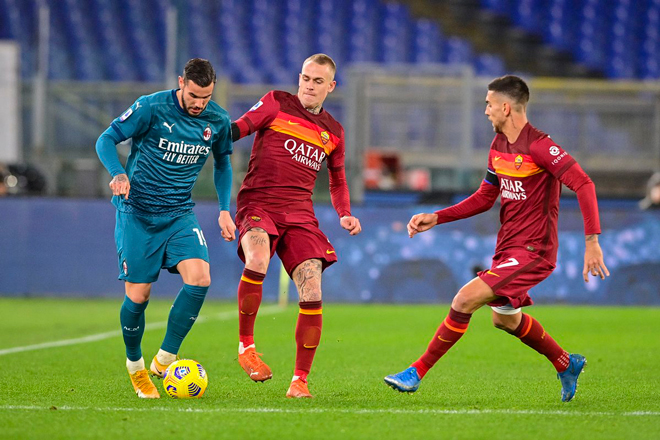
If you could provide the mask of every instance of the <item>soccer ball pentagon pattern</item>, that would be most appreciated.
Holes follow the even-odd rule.
[[[174,362],[166,369],[164,377],[163,384],[165,391],[170,397],[183,399],[192,398],[200,398],[204,393],[208,385],[208,376],[201,364],[194,360],[188,359],[182,359]]]

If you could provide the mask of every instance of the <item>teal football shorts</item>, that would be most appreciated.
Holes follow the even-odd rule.
[[[117,211],[116,217],[115,238],[118,256],[119,274],[119,279],[133,283],[151,283],[157,280],[161,269],[166,269],[173,273],[178,273],[176,267],[179,262],[189,259],[201,259],[208,262],[209,258],[207,245],[201,228],[193,212],[177,217],[151,217]]]

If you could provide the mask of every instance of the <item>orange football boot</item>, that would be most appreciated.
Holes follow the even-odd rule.
[[[272,378],[272,371],[264,361],[260,358],[261,354],[256,352],[255,347],[246,348],[243,353],[239,353],[238,358],[239,364],[250,378],[251,379],[256,382],[263,382]]]
[[[129,374],[132,384],[138,397],[143,398],[155,399],[160,398],[159,392],[149,377],[149,375],[146,369],[143,369],[133,374]]]
[[[290,386],[286,394],[286,398],[313,398],[308,389],[307,382],[301,378],[297,378],[291,382]]]

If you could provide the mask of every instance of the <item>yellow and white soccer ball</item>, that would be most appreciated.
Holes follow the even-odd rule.
[[[174,362],[166,369],[164,377],[163,384],[165,391],[170,397],[183,399],[192,398],[200,398],[204,393],[208,385],[208,376],[201,364],[194,360],[188,359],[182,359]]]

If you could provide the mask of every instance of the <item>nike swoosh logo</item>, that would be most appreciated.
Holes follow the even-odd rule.
[[[501,159],[501,156],[497,156],[492,160],[497,161]]]
[[[494,273],[489,270],[485,273],[498,277],[500,277],[500,276]]]
[[[312,345],[310,346],[306,344],[303,344],[303,347],[307,349],[317,348],[316,347],[318,346],[316,345]]]
[[[254,372],[250,373],[250,376],[253,376],[258,374],[258,372]]]
[[[300,123],[294,122],[293,122],[290,120],[288,120],[288,124],[293,125],[300,125]]]
[[[334,250],[330,251],[332,250],[326,250],[326,254],[332,254],[336,252]]]
[[[438,339],[443,342],[452,343],[453,341],[446,340],[439,336],[438,335]]]
[[[514,258],[510,258],[505,262],[495,267],[498,268],[503,268],[513,266],[515,266],[519,264],[518,260]]]

